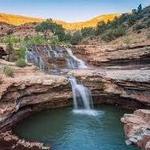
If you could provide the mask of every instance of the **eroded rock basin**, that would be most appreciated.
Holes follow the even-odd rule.
[[[21,122],[15,127],[14,132],[19,136],[28,140],[32,141],[39,141],[44,143],[47,145],[51,145],[52,149],[53,150],[109,150],[139,150],[133,146],[128,146],[125,144],[125,140],[123,132],[123,127],[120,120],[124,113],[129,113],[129,110],[121,109],[117,107],[111,106],[102,105],[96,108],[96,115],[88,115],[77,113],[79,114],[73,113],[72,108],[62,108],[44,111],[37,113],[33,115]]]

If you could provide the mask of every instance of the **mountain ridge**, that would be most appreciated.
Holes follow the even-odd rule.
[[[94,27],[96,26],[98,22],[103,21],[107,22],[109,20],[111,21],[112,20],[116,17],[117,17],[121,14],[113,13],[111,14],[107,14],[101,15],[94,17],[91,19],[85,21],[75,22],[68,22],[61,20],[56,20],[54,19],[55,22],[62,25],[65,29],[72,30],[76,30],[86,27]],[[18,15],[9,14],[5,13],[0,13],[0,22],[2,22],[17,26],[20,25],[28,23],[35,23],[33,22],[39,23],[45,20],[47,19],[45,19],[39,18],[26,16]]]

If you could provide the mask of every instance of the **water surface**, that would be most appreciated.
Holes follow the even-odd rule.
[[[110,106],[101,106],[97,108],[97,115],[88,115],[77,113],[73,113],[71,108],[67,108],[51,110],[41,112],[33,115],[22,122],[16,127],[15,132],[20,136],[26,139],[31,140],[35,140],[43,142],[51,145],[53,150],[137,150],[137,148],[132,146],[126,146],[123,131],[123,127],[120,121],[121,116],[125,113],[129,113],[129,111],[120,109],[116,107]]]

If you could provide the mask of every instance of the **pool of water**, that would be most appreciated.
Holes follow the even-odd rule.
[[[96,109],[97,111],[96,115],[88,115],[84,113],[74,113],[71,108],[67,108],[51,110],[40,112],[31,116],[20,123],[17,126],[14,130],[16,134],[28,140],[35,140],[43,142],[47,144],[51,145],[53,150],[137,150],[137,148],[132,146],[128,146],[125,144],[125,140],[123,132],[123,127],[120,122],[120,118],[122,117],[124,113],[129,113],[129,111],[110,106],[101,106]]]

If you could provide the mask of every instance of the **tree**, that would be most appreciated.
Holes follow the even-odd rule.
[[[142,9],[142,5],[141,3],[138,7],[137,12],[140,13],[141,13]]]
[[[96,34],[98,35],[102,33],[106,30],[106,23],[103,21],[102,21],[98,23],[96,29]]]
[[[86,28],[81,29],[82,36],[85,37],[89,37],[94,35],[95,33],[95,32],[94,28],[90,27],[86,27]]]
[[[59,25],[52,21],[54,20],[50,19],[47,19],[47,20],[43,22],[37,26],[36,27],[36,31],[39,32],[43,32],[44,33],[44,37],[47,39],[48,30],[49,31],[51,31],[54,35],[58,36],[59,40],[62,41],[64,40],[65,36],[65,31],[63,27],[61,26],[63,25]]]
[[[73,35],[71,39],[71,44],[75,45],[79,43],[80,41],[81,43],[82,38],[81,33],[78,31],[76,31]]]
[[[9,40],[7,45],[6,49],[8,53],[8,61],[14,61],[15,59],[15,51],[13,47],[13,42],[12,44],[11,40]]]

